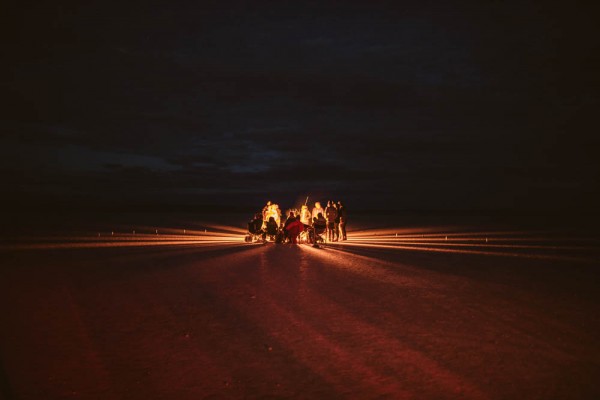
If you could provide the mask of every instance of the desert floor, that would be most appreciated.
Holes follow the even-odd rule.
[[[452,228],[415,230],[386,228],[351,230],[348,242],[328,244],[319,249],[307,245],[247,244],[236,230],[221,229],[222,234],[158,232],[127,236],[110,234],[12,241],[0,249],[0,397],[6,399],[76,398],[89,399],[262,399],[285,398],[312,399],[352,398],[429,399],[585,399],[600,398],[600,289],[597,239],[567,234],[539,232],[482,231]]]

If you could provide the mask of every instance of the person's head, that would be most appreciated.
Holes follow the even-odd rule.
[[[301,209],[303,210],[307,210],[308,208],[308,206],[306,205],[302,205]]]
[[[327,204],[328,207],[331,207],[332,205],[332,201],[328,201]]]
[[[273,222],[274,224],[275,220],[274,217],[271,216],[269,219],[269,222]]]
[[[292,218],[295,218],[295,215],[293,211],[290,211],[289,216],[290,220]]]
[[[343,205],[341,201],[338,201],[337,203],[338,207],[342,207]]]
[[[321,214],[319,211],[318,216],[319,219],[324,218],[322,212]]]
[[[321,206],[320,202],[315,202],[315,208],[321,208]]]
[[[267,201],[266,205],[269,206],[271,206],[271,201]]]

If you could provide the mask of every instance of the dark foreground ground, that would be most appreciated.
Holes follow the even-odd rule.
[[[238,398],[261,399],[288,398],[311,399],[353,398],[426,399],[600,399],[600,301],[596,241],[586,241],[581,248],[555,238],[550,249],[536,249],[532,238],[532,248],[488,248],[483,244],[456,252],[414,249],[388,243],[379,247],[339,245],[316,249],[309,246],[228,244],[205,245],[44,249],[3,248],[0,253],[0,399],[221,399]],[[429,243],[422,248],[446,248]]]

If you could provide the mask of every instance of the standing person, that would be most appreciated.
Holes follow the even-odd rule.
[[[273,214],[277,223],[278,226],[281,226],[281,222],[282,212],[278,204],[273,204],[272,206],[273,210]]]
[[[270,211],[271,205],[272,204],[271,201],[267,201],[266,205],[263,207],[262,212],[263,220],[268,220],[268,215]]]
[[[293,211],[289,210],[287,212],[287,217],[284,223],[283,222],[283,227],[282,231],[284,236],[284,242],[289,238],[288,233],[288,229],[287,229],[290,224],[296,221],[296,219]]]
[[[271,201],[267,201],[266,205],[263,207],[262,212],[263,225],[263,229],[267,228],[266,227],[267,222],[270,216]]]
[[[335,219],[334,234],[334,241],[336,241],[341,240],[341,236],[339,232],[340,216],[339,208],[336,202],[332,202],[333,207],[336,209],[336,213],[337,215]]]
[[[312,225],[311,224],[311,217],[312,217],[311,213],[308,209],[308,205],[304,205],[301,207],[300,216],[300,221],[306,226]]]
[[[267,218],[273,217],[278,227],[281,223],[280,218],[281,220],[281,210],[280,210],[278,205],[270,202],[268,203]]]
[[[334,241],[335,235],[335,220],[337,217],[337,210],[333,205],[333,201],[328,201],[327,206],[325,210],[325,216],[327,223],[327,233],[328,241]]]
[[[315,205],[313,209],[312,210],[312,219],[317,218],[319,213],[325,215],[325,212],[321,206],[320,202],[315,202]]]
[[[346,228],[347,218],[347,212],[341,201],[338,201],[338,207],[339,227],[339,231],[340,239],[343,240],[347,240]]]

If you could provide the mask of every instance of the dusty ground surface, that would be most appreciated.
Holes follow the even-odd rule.
[[[599,286],[597,251],[562,250],[558,247],[542,252],[523,248],[496,249],[512,253],[509,257],[487,247],[463,247],[471,252],[428,251],[387,244],[377,247],[362,246],[358,238],[354,245],[333,245],[318,249],[305,245],[250,245],[241,243],[205,245],[44,249],[4,249],[0,251],[0,397],[4,399],[78,398],[93,399],[265,399],[280,398],[501,399],[600,398]]]

